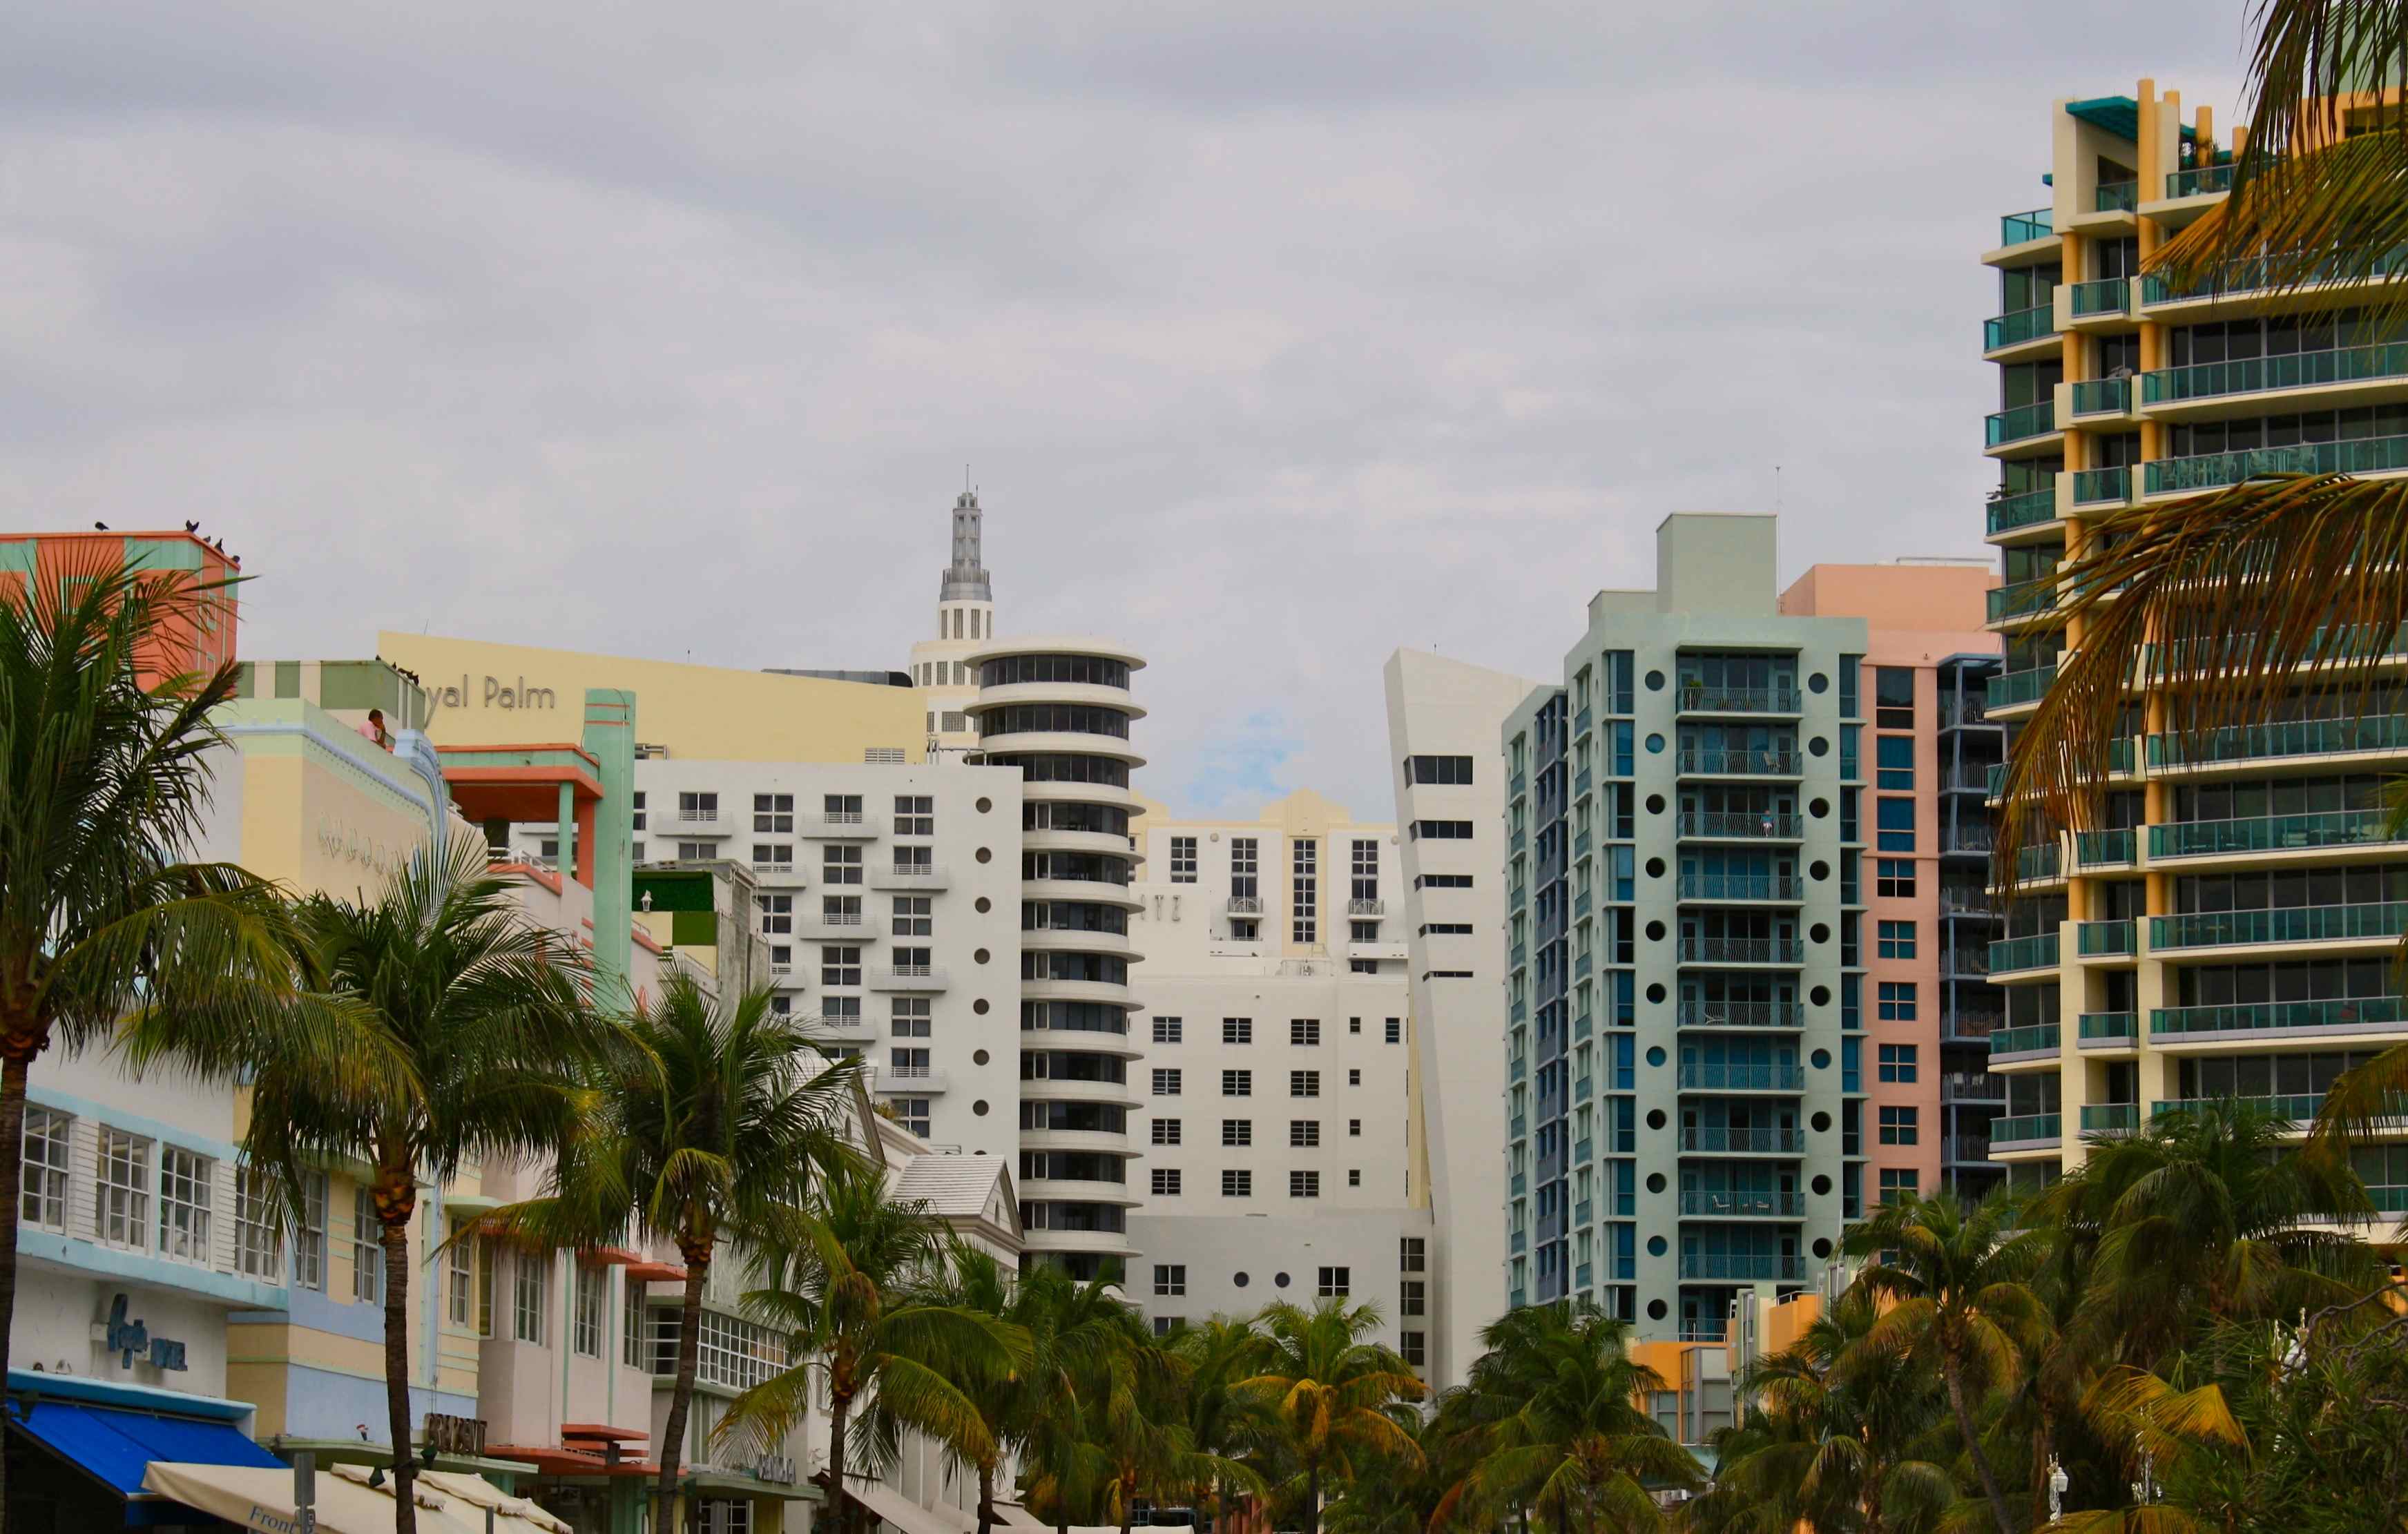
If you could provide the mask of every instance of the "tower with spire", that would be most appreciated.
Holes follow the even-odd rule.
[[[950,559],[940,577],[936,637],[912,646],[910,673],[927,699],[927,748],[932,759],[958,759],[977,749],[977,736],[969,721],[968,706],[978,691],[979,679],[968,659],[993,639],[995,613],[990,575],[982,561],[982,510],[974,486],[968,486],[957,497],[950,512]]]
[[[974,489],[967,489],[955,501],[952,516],[952,561],[943,573],[939,602],[974,601],[992,605],[991,581],[982,558],[982,513]]]

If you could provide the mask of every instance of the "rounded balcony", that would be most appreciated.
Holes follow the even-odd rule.
[[[1129,885],[1093,881],[1047,878],[1025,880],[1020,887],[1023,901],[1059,901],[1101,904],[1133,911],[1142,909],[1144,902]]]
[[[1010,683],[980,688],[976,706],[982,709],[1025,703],[1070,703],[1090,705],[1114,710],[1133,721],[1145,717],[1146,710],[1134,702],[1129,690],[1091,683],[1034,681]]]

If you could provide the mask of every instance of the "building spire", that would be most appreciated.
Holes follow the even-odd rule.
[[[993,602],[989,572],[983,567],[982,555],[982,514],[974,489],[966,489],[958,497],[951,514],[951,562],[942,575],[939,602],[966,601]]]

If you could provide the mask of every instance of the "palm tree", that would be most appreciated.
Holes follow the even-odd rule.
[[[831,1168],[821,1182],[816,1206],[800,1224],[800,1246],[765,1249],[768,1285],[747,1294],[745,1303],[759,1318],[786,1331],[793,1364],[738,1397],[714,1430],[721,1439],[745,1429],[781,1439],[805,1417],[815,1375],[825,1383],[830,1418],[828,1463],[821,1480],[838,1530],[858,1528],[859,1513],[846,1484],[857,1428],[876,1447],[905,1428],[924,1432],[967,1463],[996,1454],[995,1437],[976,1403],[956,1380],[1015,1374],[1031,1361],[1030,1340],[1020,1327],[949,1302],[936,1279],[941,1255],[924,1203],[890,1200],[879,1168],[858,1165]]]
[[[1485,1521],[1512,1507],[1530,1506],[1555,1534],[1593,1531],[1600,1517],[1616,1528],[1648,1529],[1662,1522],[1649,1485],[1693,1487],[1703,1480],[1695,1459],[1638,1405],[1646,1394],[1666,1388],[1661,1377],[1627,1355],[1627,1326],[1584,1302],[1526,1309],[1511,1326],[1490,1329],[1501,1344],[1475,1363],[1473,1389],[1489,1394],[1502,1410],[1479,1434],[1481,1457],[1440,1504],[1440,1515]]]
[[[801,1020],[774,1011],[768,987],[721,1002],[683,970],[665,975],[656,998],[639,999],[624,1035],[595,1073],[593,1104],[555,1166],[548,1196],[494,1211],[456,1240],[494,1234],[523,1245],[550,1248],[615,1244],[629,1237],[675,1245],[685,1269],[675,1377],[655,1492],[654,1527],[669,1528],[697,1367],[703,1297],[715,1256],[730,1242],[767,1243],[795,1236],[794,1218],[807,1204],[819,1168],[850,1163],[854,1154],[841,1131],[841,1118],[853,1106],[857,1063],[826,1063]]]
[[[1386,1412],[1392,1402],[1420,1399],[1426,1387],[1392,1350],[1362,1340],[1381,1324],[1375,1305],[1348,1305],[1343,1298],[1325,1298],[1309,1311],[1287,1303],[1274,1303],[1260,1314],[1264,1351],[1258,1372],[1242,1383],[1274,1407],[1284,1446],[1300,1469],[1304,1484],[1304,1534],[1318,1534],[1324,1484],[1353,1479],[1355,1455],[1390,1455],[1411,1464],[1418,1462],[1419,1447]]]
[[[2028,1283],[2045,1252],[2048,1235],[2038,1229],[2009,1231],[2013,1207],[1999,1197],[1970,1208],[1949,1194],[1885,1205],[1848,1233],[1842,1246],[1849,1254],[1871,1259],[1859,1271],[1855,1286],[1888,1307],[1856,1346],[1867,1353],[1894,1352],[1936,1372],[2000,1534],[2016,1534],[2012,1515],[1979,1434],[1973,1412],[1980,1390],[2013,1390],[2023,1367],[2022,1342],[2040,1323],[2043,1308]]]
[[[1278,1420],[1260,1392],[1243,1388],[1241,1383],[1253,1377],[1263,1350],[1263,1340],[1251,1319],[1216,1317],[1181,1330],[1169,1342],[1187,1368],[1184,1395],[1186,1426],[1196,1446],[1206,1453],[1245,1460],[1275,1445]],[[1218,1481],[1209,1488],[1211,1514],[1217,1523],[1231,1498],[1232,1484]]]
[[[564,1146],[588,1101],[578,1082],[608,1050],[613,1027],[582,1003],[580,956],[562,938],[523,919],[508,883],[490,875],[480,839],[464,836],[446,850],[422,850],[372,903],[313,895],[295,912],[306,960],[323,986],[366,1010],[380,1047],[408,1066],[362,1085],[347,1079],[342,1061],[285,1053],[255,1066],[246,1157],[281,1183],[288,1210],[302,1208],[305,1166],[339,1158],[364,1163],[383,1259],[384,1359],[398,1534],[414,1529],[408,1373],[409,1234],[421,1179],[441,1187],[466,1163],[538,1157]],[[162,1012],[140,1039],[143,1048],[197,1047],[182,1019]],[[243,1063],[241,1039],[202,1039],[220,1067]]]
[[[192,860],[208,802],[209,753],[226,743],[208,715],[234,695],[235,667],[143,681],[166,635],[220,599],[224,587],[169,573],[93,564],[0,595],[0,1368],[5,1368],[14,1309],[23,1117],[31,1066],[54,1044],[70,1054],[105,1040],[121,1022],[149,1014],[180,1017],[187,1036],[238,1045],[244,1066],[279,1050],[324,1060],[353,1085],[395,1064],[363,1029],[357,1010],[298,990],[288,910],[274,888],[235,866]],[[208,1071],[206,1059],[177,1048],[147,1054]]]
[[[1057,1528],[1068,1530],[1074,1508],[1098,1502],[1112,1469],[1100,1443],[1102,1424],[1114,1412],[1135,1409],[1140,1354],[1152,1344],[1134,1315],[1107,1280],[1081,1282],[1053,1264],[1039,1263],[1022,1274],[1010,1316],[1030,1335],[1031,1365],[1018,1374],[1003,1413],[1011,1445],[1020,1457],[1025,1484],[1023,1498],[1032,1510],[1048,1509]]]

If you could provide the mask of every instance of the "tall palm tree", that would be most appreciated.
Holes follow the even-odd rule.
[[[1309,1311],[1284,1302],[1268,1306],[1259,1318],[1265,1347],[1257,1372],[1243,1384],[1275,1407],[1284,1446],[1301,1470],[1304,1497],[1303,1534],[1318,1534],[1324,1486],[1353,1479],[1355,1455],[1390,1455],[1411,1464],[1418,1462],[1419,1446],[1387,1413],[1391,1403],[1421,1399],[1426,1386],[1392,1350],[1363,1340],[1381,1322],[1375,1306],[1326,1297]]]
[[[147,1015],[176,1015],[200,1053],[164,1048],[145,1055],[210,1071],[208,1040],[230,1047],[244,1067],[275,1051],[320,1059],[355,1086],[397,1065],[365,1030],[358,1011],[308,993],[293,961],[289,911],[274,888],[236,866],[194,859],[209,800],[209,753],[227,744],[208,715],[234,695],[235,668],[149,679],[166,637],[222,597],[223,585],[95,561],[0,594],[0,1369],[5,1369],[14,1310],[24,1102],[32,1063],[54,1045],[69,1054],[104,1041],[120,1024]]]
[[[653,1527],[669,1528],[697,1368],[703,1298],[715,1257],[731,1242],[771,1243],[799,1234],[794,1221],[809,1201],[819,1171],[854,1158],[840,1122],[853,1106],[857,1063],[829,1063],[813,1043],[805,1021],[774,1011],[768,987],[717,1000],[688,973],[666,975],[655,997],[639,1000],[623,1035],[594,1071],[592,1104],[555,1165],[546,1197],[494,1211],[459,1240],[493,1234],[523,1245],[550,1248],[616,1244],[629,1236],[675,1245],[685,1269],[674,1388],[662,1439]]]
[[[448,848],[423,850],[370,902],[313,895],[296,911],[305,959],[322,986],[366,1011],[379,1048],[408,1065],[363,1084],[350,1079],[344,1062],[286,1052],[254,1065],[246,1157],[281,1183],[288,1210],[301,1209],[306,1166],[339,1159],[364,1163],[382,1254],[383,1347],[398,1534],[414,1530],[408,1371],[409,1234],[421,1181],[441,1187],[466,1163],[539,1157],[564,1146],[590,1099],[579,1083],[609,1046],[614,1025],[583,1004],[581,957],[562,937],[524,920],[508,883],[489,874],[481,839],[464,836]],[[194,1039],[186,1021],[162,1009],[136,1038],[142,1049],[205,1049],[214,1065],[241,1065],[246,1048],[240,1038]]]
[[[905,1428],[925,1434],[968,1463],[995,1453],[994,1432],[958,1379],[1014,1374],[1031,1361],[1026,1333],[992,1315],[949,1303],[936,1278],[941,1254],[925,1204],[889,1199],[879,1168],[853,1166],[834,1168],[822,1179],[815,1207],[799,1225],[800,1246],[764,1250],[768,1284],[745,1296],[748,1310],[788,1333],[790,1365],[733,1400],[715,1430],[722,1439],[746,1429],[780,1439],[804,1419],[815,1378],[824,1381],[830,1418],[828,1463],[822,1481],[838,1530],[858,1529],[860,1510],[846,1487],[858,1431],[873,1450]]]
[[[1886,1205],[1847,1233],[1843,1250],[1867,1261],[1854,1285],[1887,1308],[1856,1346],[1866,1353],[1892,1352],[1936,1372],[2000,1534],[2016,1534],[2014,1518],[1979,1432],[1974,1412],[1981,1391],[2013,1389],[2024,1366],[2023,1341],[2042,1321],[2042,1306],[2028,1283],[2045,1253],[2048,1235],[2040,1229],[2011,1230],[2012,1206],[1999,1197],[1971,1208],[1951,1194]]]
[[[1215,1317],[1181,1330],[1169,1343],[1187,1367],[1184,1396],[1186,1424],[1196,1447],[1212,1455],[1249,1460],[1276,1442],[1277,1418],[1260,1392],[1242,1388],[1242,1382],[1254,1376],[1263,1340],[1250,1318]],[[1231,1499],[1233,1486],[1218,1481],[1208,1491],[1211,1513],[1217,1522]]]
[[[1694,1487],[1703,1480],[1697,1463],[1639,1404],[1647,1394],[1666,1388],[1660,1376],[1627,1355],[1627,1326],[1586,1303],[1537,1307],[1498,1336],[1502,1344],[1476,1363],[1474,1388],[1493,1396],[1502,1410],[1480,1433],[1481,1458],[1440,1505],[1440,1517],[1491,1521],[1508,1508],[1528,1506],[1555,1534],[1588,1534],[1601,1519],[1620,1529],[1651,1529],[1662,1521],[1650,1486]]]
[[[1114,1412],[1136,1410],[1140,1357],[1151,1343],[1135,1316],[1108,1281],[1078,1281],[1054,1265],[1039,1263],[1022,1274],[1010,1316],[1030,1336],[1031,1362],[1013,1383],[1004,1413],[1010,1443],[1022,1461],[1025,1502],[1034,1511],[1047,1509],[1057,1528],[1068,1530],[1076,1508],[1099,1504],[1112,1473],[1102,1445],[1103,1425]]]

